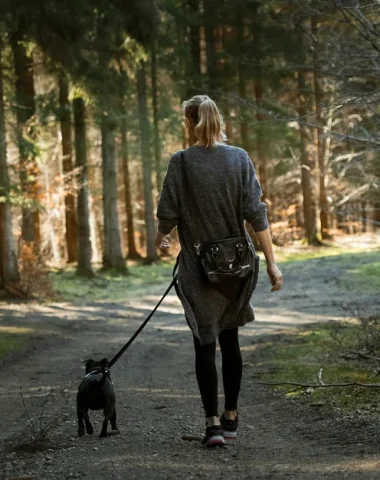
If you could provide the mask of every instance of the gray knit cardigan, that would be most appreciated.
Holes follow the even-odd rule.
[[[159,223],[158,230],[164,234],[169,234],[177,225],[181,248],[178,278],[180,300],[183,305],[187,322],[194,335],[204,344],[214,342],[221,330],[242,326],[255,319],[250,300],[254,289],[248,286],[240,292],[238,300],[231,303],[227,298],[218,291],[205,283],[200,270],[194,243],[203,242],[244,235],[244,220],[248,221],[256,232],[262,231],[268,228],[267,212],[266,204],[260,200],[262,192],[251,161],[246,152],[239,148],[226,145],[221,145],[214,148],[207,148],[203,146],[193,146],[184,151],[186,175],[189,184],[185,187],[181,170],[181,152],[175,153],[170,160],[159,201],[157,212]]]

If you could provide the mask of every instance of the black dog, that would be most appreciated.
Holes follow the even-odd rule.
[[[105,418],[104,419],[100,437],[107,437],[107,432],[108,422],[111,421],[112,430],[118,432],[116,424],[116,418],[115,397],[114,390],[108,367],[108,360],[105,358],[100,361],[96,361],[90,359],[85,362],[86,368],[86,374],[79,387],[77,395],[78,436],[83,436],[86,430],[89,435],[93,435],[93,428],[88,415],[88,409],[93,410],[99,410],[103,409]]]

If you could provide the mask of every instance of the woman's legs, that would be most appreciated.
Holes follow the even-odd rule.
[[[219,335],[219,340],[222,356],[222,370],[225,399],[225,417],[229,420],[234,420],[237,414],[237,403],[240,390],[242,374],[242,359],[238,336],[238,328],[223,330]]]
[[[241,384],[242,372],[242,359],[238,336],[238,328],[223,330],[219,335],[219,340],[222,356],[222,370],[225,399],[225,417],[230,420],[234,420],[236,416],[237,404]],[[202,345],[194,335],[195,357],[196,357],[195,364],[196,375],[203,404],[207,419],[218,418],[218,387],[217,372],[215,361],[216,342]]]
[[[195,357],[195,367],[197,380],[205,412],[208,422],[208,426],[212,426],[214,424],[218,424],[218,389],[217,372],[215,362],[216,341],[209,344],[201,345],[199,340],[194,335]]]

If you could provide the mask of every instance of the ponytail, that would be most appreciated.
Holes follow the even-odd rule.
[[[207,147],[214,147],[218,145],[224,144],[226,140],[226,136],[224,132],[224,124],[223,119],[215,102],[207,96],[203,95],[198,95],[185,102],[185,116],[189,118],[195,126],[194,129],[194,133],[198,140]]]

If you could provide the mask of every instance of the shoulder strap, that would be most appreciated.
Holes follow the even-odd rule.
[[[194,216],[192,210],[192,204],[191,197],[189,193],[189,184],[185,164],[185,154],[183,149],[181,152],[181,157],[180,166],[181,170],[182,182],[184,186],[184,191],[186,199],[187,197],[187,202],[189,206],[190,222],[190,227],[192,236],[192,240],[195,242],[194,245],[198,253],[200,245],[196,239],[193,223]]]

